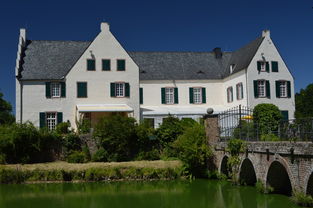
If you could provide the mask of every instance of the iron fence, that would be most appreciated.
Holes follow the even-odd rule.
[[[261,124],[254,122],[253,117],[253,110],[247,107],[241,105],[222,112],[218,115],[220,138],[221,141],[225,141],[232,138],[236,138],[245,140],[250,141],[313,141],[313,118],[308,118],[287,120],[283,120],[272,123]]]

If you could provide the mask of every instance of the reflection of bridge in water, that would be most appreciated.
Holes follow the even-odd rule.
[[[295,190],[301,191],[308,194],[313,195],[313,165],[312,161],[313,157],[313,142],[290,142],[285,141],[275,142],[247,141],[247,148],[245,152],[240,154],[240,165],[238,175],[239,180],[249,185],[254,185],[258,180],[274,188],[274,192],[289,195]],[[216,167],[221,173],[228,174],[227,161],[230,155],[226,150],[227,146],[227,142],[223,142],[220,138],[220,132],[218,120],[218,116],[213,115],[207,117],[205,122],[207,135],[209,142],[215,151],[214,163]]]

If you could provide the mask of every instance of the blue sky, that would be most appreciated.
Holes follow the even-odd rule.
[[[15,77],[14,73],[18,39],[19,28],[23,27],[27,29],[27,37],[32,40],[92,40],[100,30],[100,22],[105,21],[109,22],[113,33],[122,44],[126,50],[133,51],[210,51],[216,47],[220,47],[224,50],[229,51],[235,50],[261,35],[262,29],[269,29],[273,40],[283,58],[295,78],[295,89],[298,91],[313,82],[313,69],[311,61],[313,60],[313,0],[244,0],[229,0],[217,1],[205,0],[181,1],[167,0],[140,1],[134,0],[91,0],[87,1],[57,0],[50,1],[36,0],[6,0],[1,2],[0,11],[0,90],[11,104],[15,105]]]

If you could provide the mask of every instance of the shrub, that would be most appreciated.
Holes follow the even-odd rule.
[[[227,150],[231,155],[232,156],[239,155],[239,153],[244,152],[246,145],[244,141],[239,139],[232,139],[228,140],[227,146]]]
[[[263,184],[264,183],[258,180],[255,185],[257,190],[261,193],[266,194],[268,194],[274,191],[273,187],[269,186],[269,185],[267,186]]]
[[[69,154],[67,158],[67,162],[72,163],[82,163],[86,162],[86,155],[82,152],[77,151],[73,151],[73,152]]]
[[[122,161],[131,160],[134,156],[137,151],[136,148],[136,130],[135,132],[136,126],[135,119],[130,117],[126,117],[119,115],[114,115],[114,116],[102,118],[97,124],[95,128],[94,135],[94,139],[96,140],[100,147],[105,148],[108,154],[108,161]]]
[[[260,140],[263,141],[280,141],[280,138],[274,134],[268,133],[270,134],[262,134]]]
[[[154,149],[150,151],[142,151],[138,153],[135,159],[136,160],[158,160],[160,159],[160,155],[159,151],[160,150]]]
[[[151,127],[151,125],[148,120],[144,120],[143,122],[136,126],[136,134],[137,140],[136,144],[138,152],[146,152],[156,148],[159,146],[159,142],[156,138],[155,133],[156,135],[155,129]]]
[[[183,129],[181,123],[179,119],[169,115],[170,116],[164,119],[163,118],[163,122],[157,130],[156,133],[156,135],[159,140],[162,147],[169,146],[174,141],[183,133]]]
[[[81,146],[82,144],[81,140],[78,135],[74,133],[72,133],[65,135],[63,138],[63,146],[65,149],[65,153],[68,154],[73,151],[80,151],[82,150]]]
[[[174,148],[178,151],[178,155],[179,159],[183,162],[186,168],[189,172],[195,176],[200,176],[201,177],[205,175],[207,167],[207,161],[212,155],[212,153],[208,146],[205,132],[204,127],[197,123],[196,123],[185,130],[185,132],[181,135],[178,138],[173,144]]]
[[[244,120],[239,121],[241,122],[241,126],[236,127],[233,134],[233,138],[239,139],[242,138],[247,139],[245,138],[251,139],[255,138],[256,135],[255,134],[254,123],[252,122],[248,122]]]
[[[77,128],[79,134],[85,134],[90,133],[91,125],[91,124],[90,120],[86,119],[82,119],[76,122]]]
[[[272,132],[273,131],[277,131],[279,124],[282,118],[281,112],[280,111],[278,107],[273,104],[259,104],[254,108],[253,113],[253,117],[254,121],[257,125],[260,133],[263,134],[267,134]]]
[[[292,200],[292,201],[301,206],[308,207],[313,207],[313,199],[311,195],[306,195],[305,193],[298,191],[294,191],[291,198]]]
[[[233,183],[236,184],[240,183],[239,182],[239,179],[237,178],[237,174],[239,171],[240,160],[239,156],[240,152],[242,152],[245,150],[246,146],[245,142],[243,140],[237,139],[230,139],[227,144],[227,148],[226,150],[230,153],[230,157],[228,158],[227,165],[230,171],[231,178]]]
[[[108,160],[108,155],[107,151],[103,148],[100,148],[92,157],[92,161],[97,162],[107,162]]]
[[[63,123],[59,123],[56,127],[56,132],[59,134],[68,134],[70,131],[70,123],[68,122],[61,122]]]

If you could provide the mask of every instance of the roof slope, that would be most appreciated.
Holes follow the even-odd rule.
[[[224,72],[231,56],[231,53],[224,53],[221,59],[215,59],[215,54],[212,52],[129,52],[129,54],[137,64],[140,69],[140,80],[174,80],[215,79],[222,79],[225,72]]]
[[[25,51],[24,63],[22,67],[22,80],[58,80],[65,76],[86,49],[89,46],[90,42],[76,41],[28,41],[27,47]]]
[[[232,52],[223,52],[222,58],[216,58],[214,52],[128,52],[131,57],[139,67],[140,71],[140,80],[190,80],[213,79],[222,79],[230,75],[228,70],[230,64],[235,64],[235,68],[234,73],[247,68],[263,40],[262,36],[253,41],[236,51]],[[87,49],[91,42],[89,41],[28,41],[25,51],[25,55],[21,71],[21,80],[59,80],[67,74],[83,53]]]

